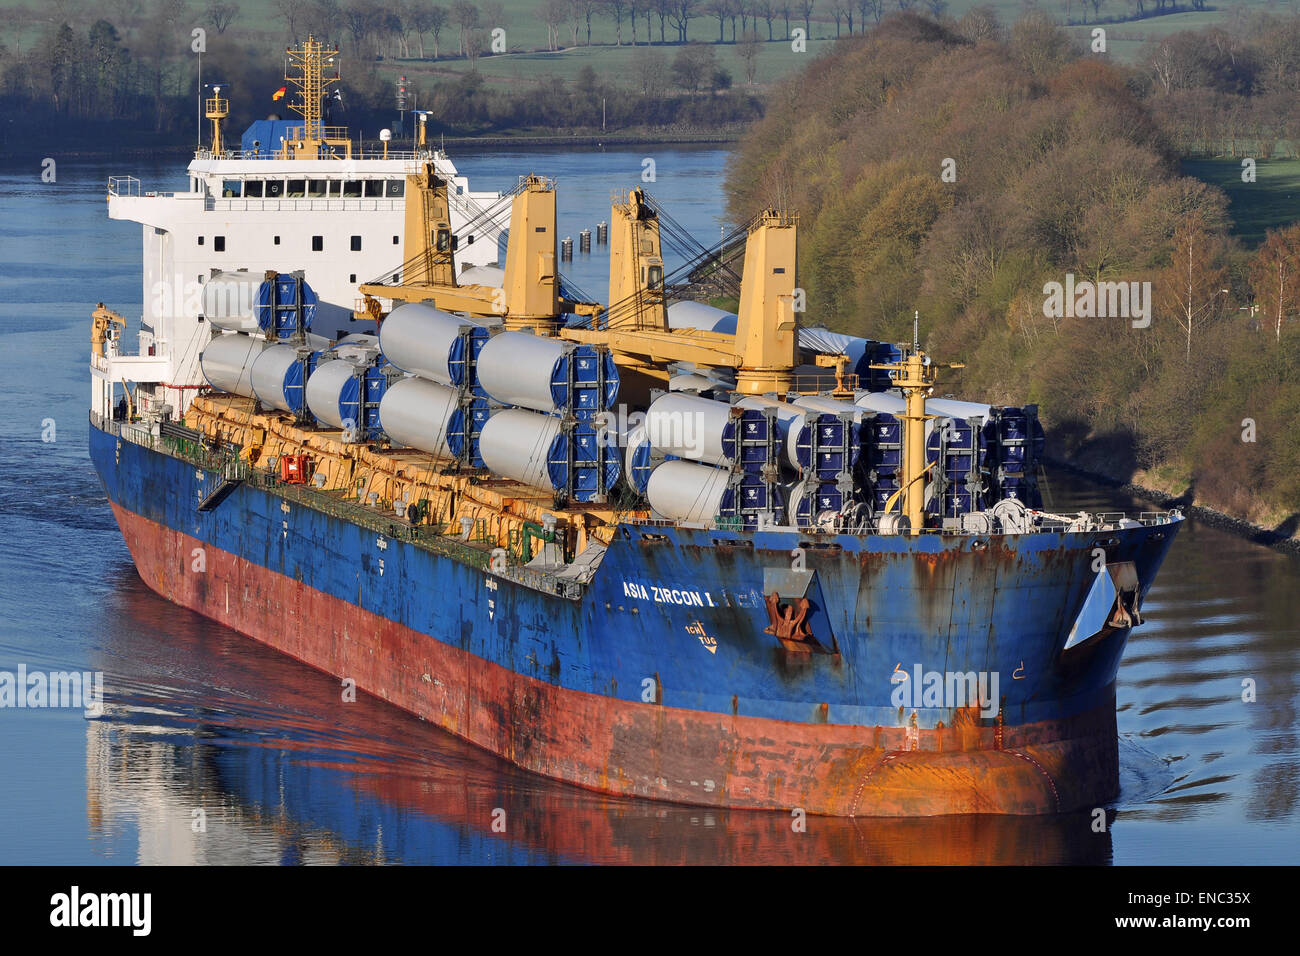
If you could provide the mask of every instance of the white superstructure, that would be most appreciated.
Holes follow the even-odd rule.
[[[118,335],[111,332],[101,354],[92,357],[93,410],[108,416],[117,397],[113,387],[135,382],[134,401],[141,412],[155,411],[164,403],[181,415],[202,379],[197,358],[214,331],[203,315],[203,285],[215,274],[248,270],[254,288],[265,272],[301,272],[319,299],[312,331],[332,339],[354,332],[375,331],[373,321],[353,316],[360,303],[359,283],[402,281],[406,179],[432,160],[437,174],[447,180],[452,231],[459,237],[456,258],[459,270],[498,264],[511,209],[497,192],[475,192],[444,153],[434,150],[356,152],[344,131],[320,126],[318,107],[286,142],[247,150],[222,149],[220,122],[227,110],[219,95],[208,102],[214,130],[212,147],[199,150],[188,168],[189,190],[171,193],[144,191],[135,176],[114,177],[108,184],[109,218],[141,223],[143,236],[142,303],[137,355],[121,355]],[[317,55],[302,89],[320,90],[320,44],[306,47]]]

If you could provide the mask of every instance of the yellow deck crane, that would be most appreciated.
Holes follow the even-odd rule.
[[[445,311],[502,318],[506,329],[530,329],[539,334],[554,335],[563,313],[598,316],[601,305],[569,300],[560,295],[556,243],[556,202],[554,182],[534,176],[525,177],[513,196],[503,288],[457,283],[455,262],[456,240],[451,230],[446,180],[437,174],[432,163],[426,163],[419,173],[407,177],[404,257],[399,284],[365,283],[359,288],[364,297],[358,316],[378,318],[383,312],[378,299],[406,302],[426,301]]]
[[[655,371],[670,362],[690,362],[702,367],[733,368],[737,370],[737,391],[749,394],[784,393],[792,387],[797,360],[796,283],[796,218],[773,210],[766,210],[749,226],[736,334],[668,328],[663,286],[663,269],[658,220],[640,189],[624,194],[612,204],[611,230],[610,305],[607,315],[594,321],[591,328],[565,328],[559,335],[575,342],[607,345],[621,364]]]

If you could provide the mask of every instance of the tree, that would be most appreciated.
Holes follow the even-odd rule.
[[[586,45],[591,47],[591,26],[592,18],[600,8],[600,0],[574,0],[575,4],[575,8],[581,15],[585,21],[586,33]]]
[[[237,18],[240,11],[238,4],[225,2],[225,0],[214,0],[207,8],[205,12],[205,20],[212,25],[219,35],[224,33],[233,20]]]
[[[851,0],[831,0],[831,12],[836,24],[836,36],[838,39],[841,34],[841,27],[845,11]]]
[[[756,62],[762,46],[761,42],[757,33],[753,31],[746,31],[736,49],[744,65],[745,74],[747,83],[752,86],[754,82],[756,73]]]
[[[539,17],[546,26],[548,34],[548,49],[554,52],[560,48],[559,31],[567,16],[567,5],[566,0],[543,0],[538,10]]]
[[[1215,316],[1227,290],[1223,288],[1228,270],[1218,263],[1218,240],[1208,232],[1203,215],[1197,210],[1183,217],[1174,235],[1174,247],[1170,265],[1161,278],[1157,292],[1160,313],[1172,315],[1180,330],[1185,333],[1185,360],[1190,363],[1194,330],[1202,327]]]
[[[673,0],[653,0],[654,13],[658,16],[659,20],[660,44],[666,43],[666,32],[665,25],[667,20],[671,15],[674,8],[674,4]]]
[[[434,43],[434,58],[437,59],[440,54],[440,33],[450,20],[450,14],[446,7],[434,4],[429,11],[429,30],[432,35]]]
[[[716,68],[716,57],[712,46],[696,42],[691,42],[681,48],[674,58],[672,65],[673,78],[676,83],[692,94],[697,93],[706,81],[710,80]]]
[[[807,38],[811,39],[810,17],[815,5],[815,0],[797,0],[797,8],[804,21],[806,34]]]
[[[642,95],[649,98],[658,97],[663,93],[669,70],[667,58],[663,52],[645,49],[636,52],[633,58],[633,74]]]
[[[883,14],[884,4],[884,0],[856,0],[857,5],[860,15],[861,28],[865,33],[868,14],[872,16],[875,23],[879,23]]]
[[[766,22],[769,42],[774,40],[773,23],[776,15],[776,11],[773,0],[756,0],[753,8],[757,18],[761,18]]]
[[[1279,230],[1269,230],[1266,239],[1249,262],[1248,274],[1256,306],[1262,321],[1268,321],[1274,328],[1276,341],[1280,344],[1282,327],[1286,318],[1295,316],[1300,309],[1300,225],[1293,225]]]
[[[623,20],[627,13],[629,0],[601,0],[601,5],[615,21],[616,35],[616,45],[622,46],[622,28]]]
[[[673,0],[672,12],[670,14],[670,21],[678,33],[678,41],[686,44],[689,21],[696,16],[698,0]]]
[[[467,30],[465,42],[465,54],[470,66],[471,72],[476,72],[478,57],[486,50],[489,40],[489,31],[475,25]]]
[[[731,6],[732,0],[707,0],[706,11],[712,16],[717,18],[719,25],[719,38],[718,43],[725,43],[725,22],[731,12]]]
[[[307,5],[306,0],[274,0],[273,5],[277,18],[284,22],[291,38],[296,41],[298,37],[298,27],[300,20],[307,14]]]
[[[469,31],[479,26],[480,14],[478,8],[468,0],[456,0],[452,4],[450,12],[451,19],[458,29],[458,55],[468,55],[467,46],[468,35]]]

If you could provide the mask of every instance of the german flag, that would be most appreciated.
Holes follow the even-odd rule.
[[[273,101],[277,101],[286,95],[287,87],[283,86],[274,93],[272,97]]]

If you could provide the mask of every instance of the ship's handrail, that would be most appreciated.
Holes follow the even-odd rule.
[[[464,541],[430,525],[414,525],[386,514],[381,510],[309,486],[284,483],[273,473],[255,468],[232,447],[221,443],[215,446],[163,433],[154,435],[150,427],[105,417],[90,411],[92,425],[103,431],[155,451],[221,474],[224,479],[242,481],[251,486],[317,511],[349,521],[388,539],[408,542],[418,547],[440,553],[460,562],[538,591],[575,601],[581,598],[585,586],[571,578],[561,578],[550,572],[519,565],[492,566],[492,548]]]
[[[279,154],[279,150],[263,148],[255,150],[232,149],[215,152],[208,148],[195,150],[195,160],[285,160]],[[402,150],[390,149],[386,153],[381,149],[354,149],[350,158],[352,161],[363,160],[392,160],[415,161],[435,159],[434,154],[429,150]],[[323,159],[335,159],[345,163],[349,158],[338,154],[319,157]]]
[[[137,197],[141,195],[141,182],[137,177],[129,176],[117,176],[109,177],[107,186],[109,195],[113,197],[128,196]]]
[[[1182,517],[1181,511],[1171,510],[1162,512],[1140,512],[1136,518],[1125,512],[1091,513],[1087,516],[1093,520],[1093,526],[1085,529],[1074,527],[1075,532],[1092,534],[1116,530],[1122,520],[1135,520],[1147,528],[1167,524],[1176,517]],[[712,531],[732,531],[741,530],[728,519],[703,522],[684,522],[660,518],[629,518],[622,522],[631,527],[665,528]],[[773,525],[748,531],[796,532],[802,536],[822,538],[832,538],[846,534],[860,535],[879,534],[879,520],[869,520],[853,531],[788,525]],[[1035,519],[1032,532],[1061,532],[1070,530],[1075,524],[1078,516],[1068,518],[1031,511]],[[946,537],[984,537],[993,532],[978,532],[953,528],[922,528],[917,534]]]

